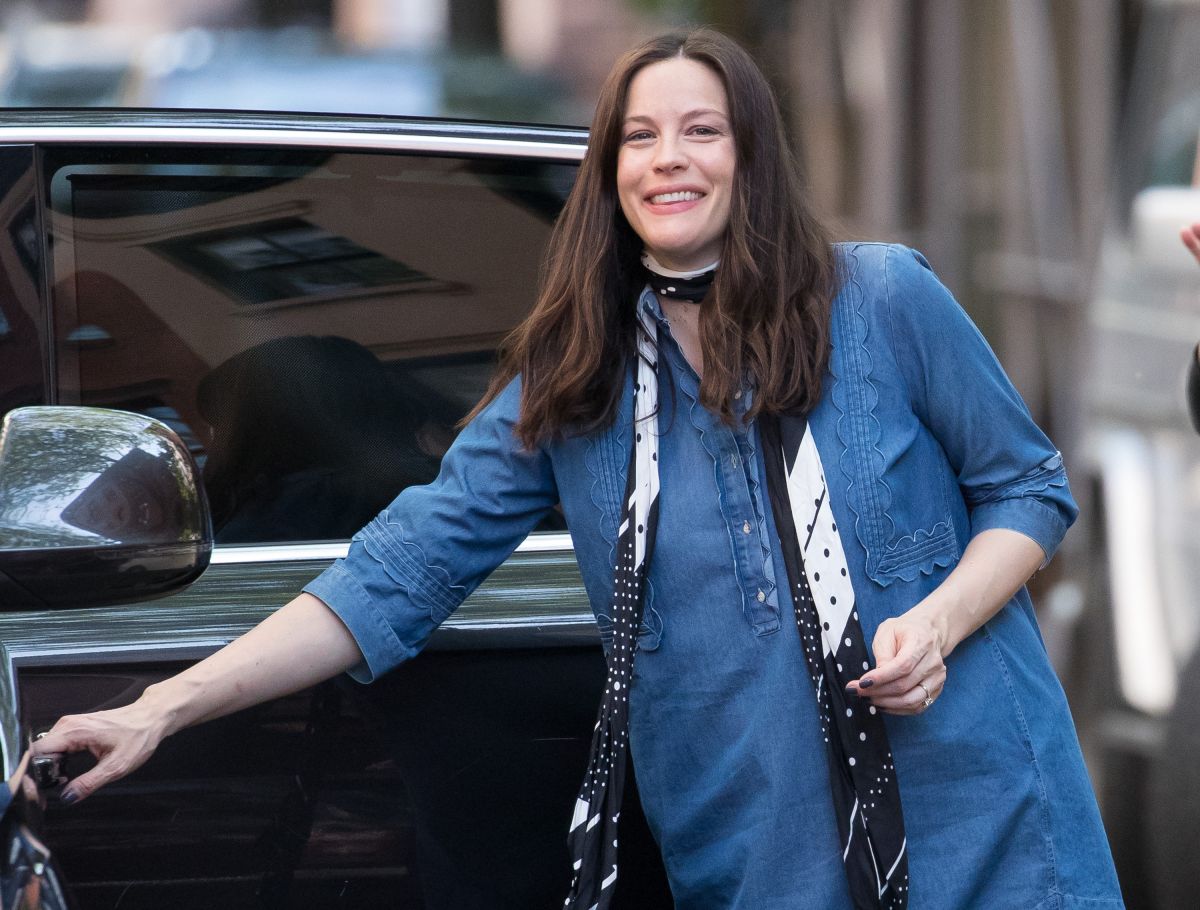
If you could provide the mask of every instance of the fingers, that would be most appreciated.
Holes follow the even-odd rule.
[[[125,776],[133,770],[128,760],[119,758],[111,754],[103,759],[91,770],[69,781],[65,786],[59,798],[62,803],[74,804],[87,798],[104,786]]]
[[[940,695],[944,687],[947,676],[944,667],[939,672],[913,683],[910,688],[896,694],[882,697],[870,696],[871,703],[884,712],[894,714],[905,714],[910,715],[924,713]],[[928,707],[925,703],[927,698],[932,702]]]
[[[10,791],[15,792],[16,788],[25,776],[32,756],[30,750],[26,750],[20,761],[16,770],[7,782]]]
[[[83,716],[64,716],[47,732],[40,734],[30,745],[31,756],[54,755],[89,750],[91,746],[91,739],[88,728],[79,722],[85,720]]]
[[[880,694],[889,695],[912,688],[916,682],[943,665],[937,636],[927,624],[901,617],[886,620],[880,625],[872,645],[876,661],[876,668],[865,673],[858,682],[860,688],[869,689],[872,696]]]
[[[940,640],[930,625],[912,618],[904,616],[883,621],[872,644],[877,666],[846,686],[849,693],[869,699],[879,709],[891,714],[917,714],[927,709],[926,700],[937,698],[945,684],[946,670],[941,653]]]
[[[1181,230],[1181,238],[1184,244],[1196,259],[1200,263],[1200,221],[1188,226],[1184,226]]]
[[[0,814],[7,810],[23,781],[30,762],[30,753],[26,751],[13,775],[0,788]]]
[[[99,760],[95,767],[66,783],[59,797],[60,801],[70,804],[86,799],[103,786],[127,775],[145,762],[157,746],[157,738],[130,721],[124,708],[87,715],[68,716],[59,720],[51,730],[32,744],[31,752],[37,755],[56,755],[87,750]]]

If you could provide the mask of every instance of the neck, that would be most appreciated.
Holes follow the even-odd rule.
[[[699,268],[684,270],[671,269],[659,263],[649,251],[644,251],[641,258],[643,265],[650,271],[664,277],[684,279],[696,278],[708,272],[715,271],[719,264],[719,259]]]

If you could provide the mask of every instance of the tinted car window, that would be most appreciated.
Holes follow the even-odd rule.
[[[431,481],[462,417],[483,393],[494,365],[496,345],[530,308],[545,240],[575,173],[573,165],[496,159],[267,150],[186,157],[178,151],[115,150],[49,154],[46,169],[54,244],[51,268],[60,401],[149,413],[176,427],[201,463],[219,543],[344,540],[407,485]]]
[[[27,146],[0,147],[0,418],[11,408],[45,403],[41,285],[41,259],[38,233],[32,148]]]

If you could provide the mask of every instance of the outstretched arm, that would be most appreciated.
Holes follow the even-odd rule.
[[[444,459],[438,478],[429,485],[409,488],[352,539],[347,554],[306,587],[306,591],[230,645],[175,677],[149,687],[140,699],[125,708],[65,717],[33,747],[35,755],[90,750],[100,764],[67,785],[63,795],[67,803],[82,799],[143,764],[167,734],[298,690],[348,670],[360,681],[368,681],[418,653],[439,623],[510,553],[558,499],[549,459],[543,450],[525,451],[517,445],[511,429],[518,413],[520,388],[515,380],[462,432]]]
[[[141,766],[153,753],[162,739],[180,729],[291,693],[344,672],[363,660],[358,645],[337,615],[312,594],[301,594],[230,645],[177,675],[147,688],[138,700],[125,707],[83,715],[67,715],[31,747],[34,755],[89,751],[99,760],[96,767],[67,784],[61,797],[68,804],[86,798],[102,786],[124,776]]]

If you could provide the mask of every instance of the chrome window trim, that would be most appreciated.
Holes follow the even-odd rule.
[[[528,159],[582,161],[586,146],[582,144],[480,137],[279,128],[141,126],[0,126],[0,143],[169,144],[308,147],[384,151],[522,157]]]
[[[211,565],[229,565],[291,561],[330,561],[347,556],[349,541],[293,544],[242,545],[218,546],[212,552]],[[573,543],[568,532],[533,533],[519,544],[514,553],[541,553],[573,551]]]
[[[190,630],[188,634],[169,639],[158,639],[134,643],[126,637],[98,635],[86,643],[57,642],[42,643],[26,640],[10,643],[0,642],[0,761],[5,779],[13,775],[27,745],[21,741],[17,675],[20,669],[30,667],[92,666],[119,663],[198,661],[212,654],[249,629],[253,622],[247,621],[239,625],[229,625],[217,631]],[[463,650],[486,646],[480,636],[492,639],[499,635],[505,642],[505,648],[539,648],[548,646],[599,647],[599,635],[591,614],[564,614],[540,618],[536,625],[515,621],[456,620],[453,616],[436,631],[427,650]]]

